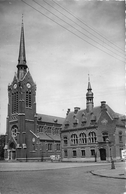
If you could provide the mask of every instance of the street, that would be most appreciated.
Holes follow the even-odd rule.
[[[75,164],[76,167],[60,169],[46,169],[46,168],[42,170],[34,170],[9,171],[11,172],[6,171],[0,172],[0,194],[124,194],[125,190],[125,180],[121,179],[108,178],[95,176],[90,173],[91,170],[94,170],[104,168],[108,168],[108,164],[102,164],[98,165],[92,164],[81,164],[80,168],[76,162]],[[22,166],[25,165],[34,166],[38,164],[38,166],[41,165],[46,165],[46,163],[18,163],[18,165]],[[15,163],[10,164],[8,163],[4,165],[12,165],[17,167],[17,162]],[[59,165],[59,163],[55,163],[54,166]],[[50,166],[48,162],[46,166]],[[68,165],[75,165],[69,163]],[[50,164],[52,167],[53,165],[54,164]]]

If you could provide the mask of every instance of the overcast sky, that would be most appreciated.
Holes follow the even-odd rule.
[[[123,50],[124,52],[124,15],[125,5],[124,1],[96,1],[74,0],[45,0],[50,6],[41,0],[36,0],[37,3],[42,4],[40,6],[31,0],[23,0],[33,7],[28,6],[20,0],[0,0],[0,133],[5,133],[6,129],[6,123],[8,96],[7,88],[9,83],[13,80],[14,74],[17,70],[16,66],[18,62],[19,46],[21,27],[21,23],[22,13],[24,16],[24,22],[25,40],[27,64],[31,74],[37,86],[37,94],[36,98],[37,106],[37,113],[66,117],[67,108],[73,110],[76,105],[82,109],[86,109],[86,94],[87,90],[88,74],[90,74],[91,85],[94,95],[94,105],[99,107],[101,101],[105,100],[108,105],[116,112],[123,114],[125,114],[124,84],[125,68]],[[57,3],[71,13],[70,14],[56,4]]]

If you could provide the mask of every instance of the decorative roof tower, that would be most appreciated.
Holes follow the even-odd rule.
[[[92,112],[93,106],[94,108],[93,98],[93,94],[91,86],[89,74],[88,75],[88,86],[87,90],[88,92],[86,94],[86,108],[87,112]]]
[[[18,71],[17,75],[19,80],[21,81],[24,77],[27,71],[27,67],[28,68],[26,63],[26,59],[25,46],[24,31],[23,19],[23,15],[22,14],[22,18],[21,33],[20,40],[19,53],[18,62],[18,66],[17,64]]]

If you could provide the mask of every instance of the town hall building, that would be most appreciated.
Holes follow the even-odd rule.
[[[102,101],[100,106],[94,107],[94,95],[91,86],[90,79],[89,77],[86,98],[86,109],[80,109],[79,107],[75,107],[73,112],[69,108],[66,115],[66,119],[64,121],[61,133],[61,149],[62,161],[105,161],[120,160],[122,159],[121,154],[121,150],[125,149],[125,125],[126,121],[125,116],[114,112],[106,103],[105,101]]]
[[[28,67],[26,61],[25,43],[24,34],[24,26],[22,21],[20,41],[19,53],[17,69],[17,72],[14,77],[12,83],[8,87],[8,111],[6,129],[6,134],[4,152],[4,156],[5,160],[17,160],[21,161],[36,160],[40,160],[42,161],[50,158],[51,154],[52,155],[60,156],[60,133],[62,125],[64,118],[36,113],[36,85],[31,75]]]

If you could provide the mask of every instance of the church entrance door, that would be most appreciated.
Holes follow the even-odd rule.
[[[102,160],[106,160],[106,150],[103,148],[102,148],[98,151],[100,151],[100,159]]]
[[[11,160],[15,160],[16,158],[16,152],[15,145],[12,141],[9,146],[8,155],[8,159]]]

